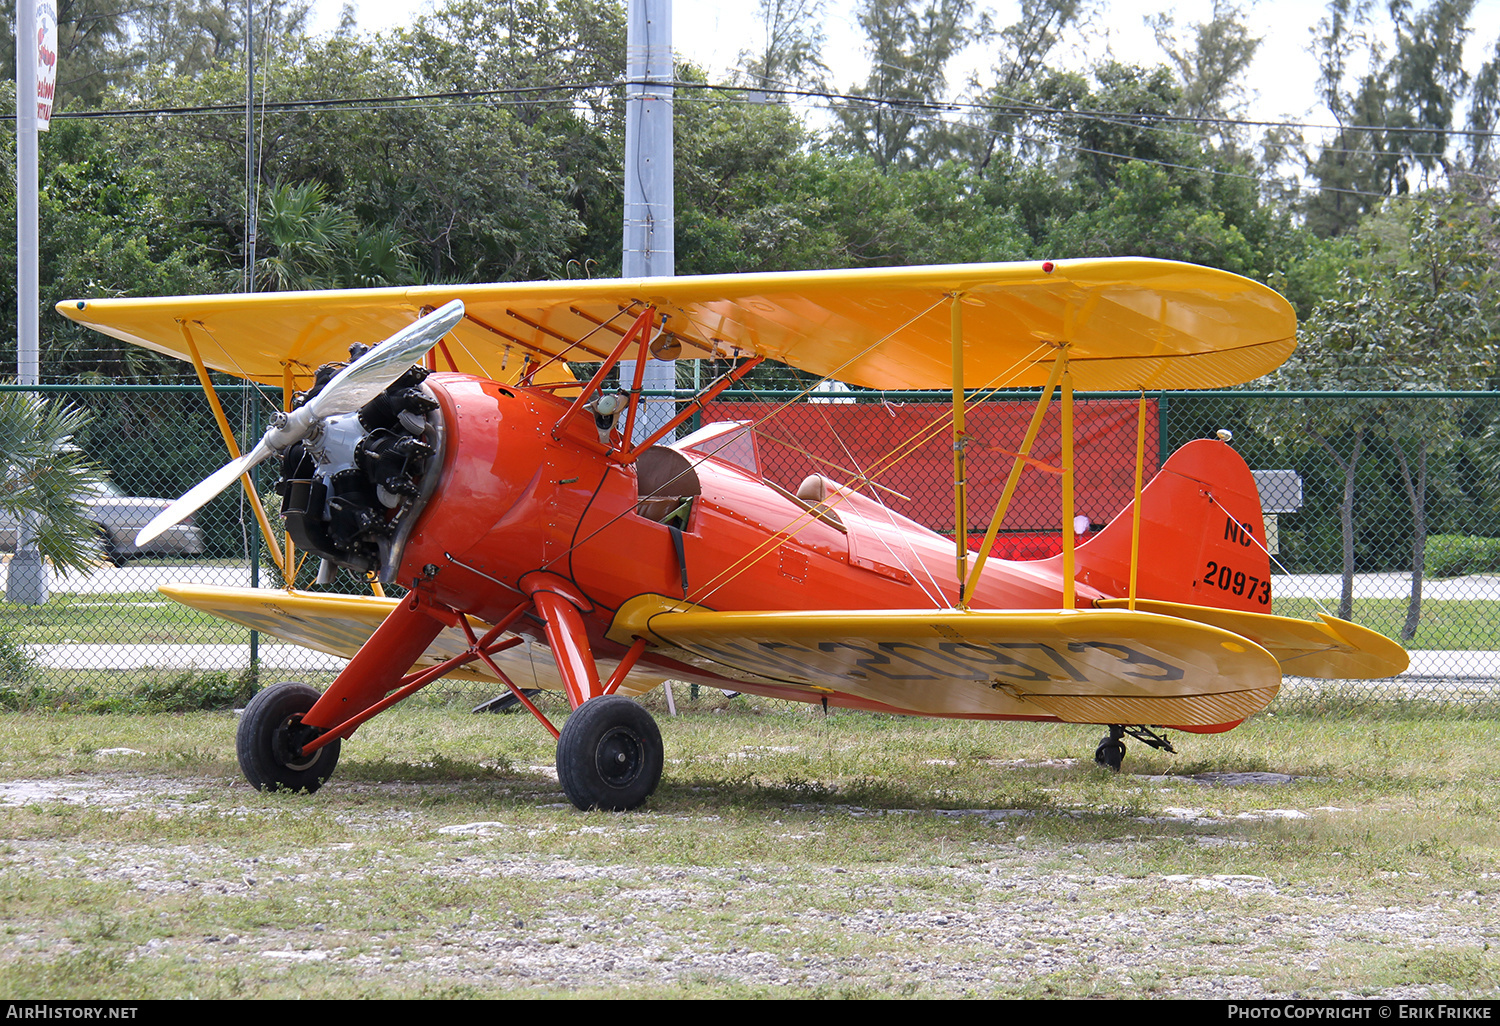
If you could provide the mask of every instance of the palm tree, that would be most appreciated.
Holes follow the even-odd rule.
[[[280,291],[327,288],[347,254],[355,234],[356,222],[352,215],[328,199],[326,189],[320,182],[307,182],[297,185],[283,184],[273,190],[268,199],[267,210],[260,223],[262,239],[268,244],[269,252],[258,261],[258,288],[263,291]]]
[[[268,196],[266,213],[260,221],[261,239],[266,245],[266,254],[257,260],[257,288],[266,291],[375,287],[413,282],[414,275],[406,245],[399,232],[390,227],[373,228],[362,226],[356,217],[329,197],[326,187],[318,181],[278,185]]]
[[[57,567],[88,572],[99,564],[99,549],[96,526],[89,516],[86,501],[92,487],[103,481],[103,471],[82,453],[72,439],[89,422],[87,411],[67,403],[50,403],[37,396],[16,392],[0,393],[0,514],[15,523],[28,514],[35,519],[37,549]]]

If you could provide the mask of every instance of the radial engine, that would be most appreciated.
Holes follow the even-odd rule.
[[[305,438],[284,452],[277,489],[288,533],[299,547],[323,559],[317,582],[331,581],[334,564],[341,564],[389,582],[394,579],[403,546],[422,507],[434,489],[442,461],[443,429],[438,403],[424,381],[430,371],[414,366],[356,412],[328,417]],[[319,368],[313,389],[296,397],[298,407],[313,397],[345,365],[329,364]],[[353,346],[350,361],[360,358],[368,347]]]

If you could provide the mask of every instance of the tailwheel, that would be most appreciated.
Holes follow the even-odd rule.
[[[332,773],[339,757],[340,741],[335,740],[308,755],[301,755],[300,746],[322,733],[319,729],[301,724],[302,717],[318,700],[320,693],[308,685],[298,682],[280,682],[258,693],[246,707],[237,732],[237,755],[244,776],[256,790],[278,791],[282,790],[315,792]]]
[[[1126,752],[1126,747],[1118,734],[1113,733],[1117,728],[1112,728],[1112,735],[1101,738],[1095,752],[1094,761],[1100,766],[1115,772],[1120,771]]]
[[[558,741],[556,765],[559,781],[568,798],[581,810],[626,811],[640,806],[655,790],[665,765],[660,731],[648,711],[624,696],[611,695],[592,698],[578,707],[565,722]]]
[[[1110,735],[1100,739],[1094,758],[1097,764],[1114,772],[1119,772],[1126,752],[1123,737],[1127,735],[1151,748],[1176,754],[1176,750],[1168,739],[1145,726],[1139,725],[1124,726],[1118,725],[1110,725]]]

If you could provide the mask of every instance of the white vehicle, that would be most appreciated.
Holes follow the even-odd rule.
[[[189,518],[165,531],[142,548],[135,545],[135,538],[139,530],[170,505],[172,499],[128,496],[114,482],[106,480],[93,488],[94,495],[86,500],[90,518],[97,524],[103,558],[118,566],[127,558],[143,555],[166,555],[199,556],[205,550],[202,530]],[[0,511],[0,550],[14,552],[17,540],[17,522],[13,516]]]

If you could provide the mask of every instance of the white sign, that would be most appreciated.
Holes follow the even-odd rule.
[[[46,132],[49,128],[56,83],[58,36],[56,8],[52,0],[36,0],[37,50],[37,130]]]

